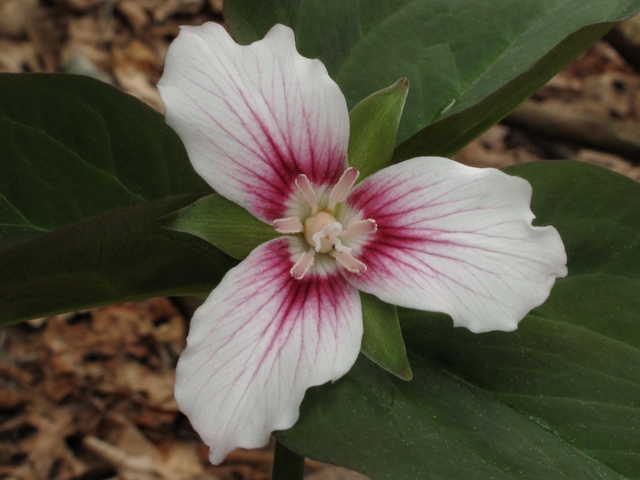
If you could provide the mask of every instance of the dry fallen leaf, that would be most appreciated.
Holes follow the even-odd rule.
[[[156,22],[160,22],[175,14],[189,15],[193,15],[199,12],[204,4],[204,0],[166,0],[153,10],[153,17]]]
[[[620,72],[614,71],[588,77],[585,81],[585,95],[589,98],[597,100],[600,105],[610,113],[619,118],[629,117],[633,112],[633,101],[634,93],[640,85],[640,78],[636,75]]]
[[[0,0],[0,35],[17,38],[22,37],[32,25],[34,20],[34,14],[38,8],[38,0]]]
[[[145,438],[135,426],[124,417],[109,413],[99,428],[106,440],[102,440],[94,436],[88,436],[84,438],[83,445],[115,468],[119,476],[123,480],[218,480],[215,476],[208,474],[198,455],[199,444],[191,442],[172,442],[162,445],[162,451]]]
[[[37,52],[33,43],[25,41],[12,41],[0,40],[0,73],[5,72],[14,73],[26,71],[35,72],[41,72],[41,67]]]
[[[307,480],[368,480],[370,478],[356,472],[339,467],[331,466],[326,466],[326,467],[317,472],[306,477]]]
[[[77,431],[72,414],[68,410],[42,402],[36,402],[31,405],[30,411],[0,425],[0,437],[9,440],[0,451],[20,467],[27,473],[37,479],[45,479],[54,480],[80,476],[86,469],[85,465],[75,457],[73,453],[67,446],[66,439]],[[0,476],[11,473],[9,467],[0,467]],[[0,464],[9,465],[5,458],[0,457]]]
[[[136,34],[140,34],[150,23],[150,18],[145,9],[138,1],[130,0],[121,0],[116,5],[118,10],[127,20]]]

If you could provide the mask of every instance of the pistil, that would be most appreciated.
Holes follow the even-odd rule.
[[[308,243],[319,253],[328,253],[333,247],[333,243],[329,238],[331,234],[341,233],[342,229],[342,225],[329,213],[322,211],[315,215],[308,217],[304,223],[304,236]]]

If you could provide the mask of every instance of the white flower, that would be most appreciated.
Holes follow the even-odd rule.
[[[239,47],[220,25],[209,23],[199,27],[185,27],[170,48],[159,90],[166,107],[166,120],[181,136],[196,171],[219,193],[286,235],[261,245],[227,274],[193,317],[187,347],[177,367],[176,394],[177,403],[210,448],[210,460],[217,464],[235,447],[255,448],[267,444],[270,432],[289,428],[296,422],[306,389],[344,376],[359,354],[363,325],[358,289],[399,306],[450,314],[456,326],[464,326],[475,332],[513,330],[528,312],[545,301],[557,277],[567,275],[565,250],[556,229],[532,227],[531,186],[524,180],[493,169],[474,169],[443,158],[417,158],[380,170],[352,189],[358,172],[347,167],[349,120],[345,99],[321,62],[298,55],[292,30],[277,24],[262,41]]]

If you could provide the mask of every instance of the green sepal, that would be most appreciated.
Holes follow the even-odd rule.
[[[256,247],[281,235],[271,226],[257,219],[243,208],[218,194],[213,194],[204,197],[184,208],[165,216],[159,220],[159,224],[166,229],[189,233],[205,240],[234,258],[243,259]]]
[[[385,370],[405,380],[411,380],[413,377],[401,331],[397,309],[394,305],[387,304],[371,294],[360,292],[364,325],[364,333],[361,348],[362,353]]]
[[[406,78],[402,78],[394,84],[367,97],[352,109],[349,115],[351,130],[348,151],[349,165],[358,169],[360,173],[359,181],[389,165],[393,154],[398,128],[410,84]]]

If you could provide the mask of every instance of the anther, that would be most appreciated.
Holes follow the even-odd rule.
[[[359,275],[365,272],[367,268],[365,264],[358,260],[349,253],[336,252],[332,255],[340,265],[341,265],[347,270],[351,272]]]
[[[354,238],[366,234],[371,233],[375,233],[377,230],[377,225],[374,219],[367,219],[350,224],[342,233],[341,236],[346,237]]]
[[[311,249],[302,255],[290,270],[290,273],[294,279],[299,280],[303,278],[308,272],[314,262],[315,251],[312,247]]]
[[[311,215],[315,215],[318,211],[318,204],[316,195],[309,180],[305,174],[299,174],[295,181],[296,186],[299,188],[311,210]]]
[[[338,203],[344,202],[348,196],[351,189],[355,183],[359,175],[359,171],[351,166],[342,175],[339,180],[330,193],[329,202],[327,207],[329,211],[333,211]]]
[[[289,218],[278,219],[273,222],[274,229],[279,233],[285,234],[289,234],[298,233],[303,231],[303,226],[298,217],[287,217]]]

